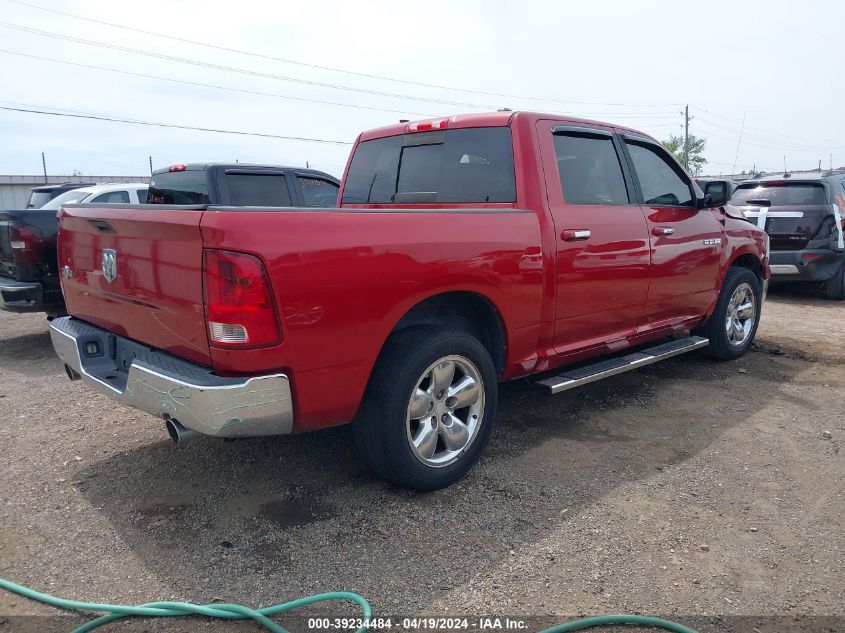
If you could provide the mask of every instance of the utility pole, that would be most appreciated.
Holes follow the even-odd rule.
[[[41,153],[42,159],[42,163],[44,178],[44,182],[47,183],[48,181],[46,166],[46,161],[44,152]]]
[[[149,165],[151,177],[153,174],[153,169],[152,158],[150,154],[149,159]]]
[[[308,161],[306,161],[306,168],[310,169],[310,162]]]
[[[685,107],[684,116],[685,121],[684,144],[684,150],[683,154],[684,160],[684,167],[687,172],[689,171],[689,123],[690,119],[689,114],[689,108],[688,103]]]

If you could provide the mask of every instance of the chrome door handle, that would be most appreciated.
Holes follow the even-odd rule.
[[[673,235],[674,233],[674,228],[670,227],[654,227],[652,230],[652,234],[656,236]]]
[[[566,241],[585,240],[591,238],[591,231],[587,229],[568,229],[561,232],[561,240]]]

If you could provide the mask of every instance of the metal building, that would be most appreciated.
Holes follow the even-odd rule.
[[[48,184],[74,183],[72,182],[83,183],[93,182],[99,184],[115,182],[119,183],[126,182],[148,182],[150,176],[99,176],[95,175],[49,176],[45,179],[44,175],[0,175],[0,211],[14,209],[24,209],[29,199],[31,188]]]

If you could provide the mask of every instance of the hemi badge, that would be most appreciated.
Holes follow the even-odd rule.
[[[721,245],[723,239],[719,238],[714,238],[712,239],[707,239],[703,240],[703,244],[707,246],[712,246]]]

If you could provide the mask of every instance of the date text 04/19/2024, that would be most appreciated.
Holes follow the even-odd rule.
[[[430,631],[463,630],[523,630],[527,628],[527,624],[524,620],[504,617],[479,617],[470,619],[465,617],[408,617],[400,619],[386,618],[309,618],[307,627],[311,630],[356,630],[362,628],[378,630],[389,630],[395,628],[408,631],[419,630]]]

